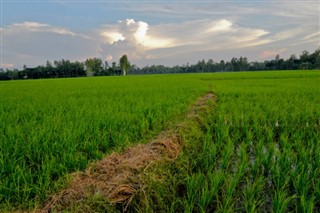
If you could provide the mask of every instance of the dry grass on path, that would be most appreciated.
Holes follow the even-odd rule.
[[[77,172],[73,174],[71,183],[64,189],[57,194],[52,196],[42,209],[35,210],[35,212],[59,212],[72,206],[76,205],[80,209],[86,209],[81,207],[84,201],[98,195],[108,200],[111,204],[120,203],[126,206],[130,203],[136,191],[142,187],[142,182],[140,174],[156,163],[162,160],[173,160],[178,157],[183,142],[176,129],[184,124],[180,124],[174,129],[161,132],[156,139],[147,144],[139,144],[127,149],[122,153],[113,153],[107,156],[103,159],[92,164],[83,172]],[[207,104],[209,100],[216,100],[215,94],[209,93],[204,96],[200,97],[191,107],[186,117],[189,119],[197,119],[199,112],[204,110],[208,107]]]

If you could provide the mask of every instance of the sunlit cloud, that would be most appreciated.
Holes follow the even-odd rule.
[[[232,25],[233,24],[229,21],[225,19],[218,21],[212,24],[214,25],[210,26],[209,26],[208,30],[205,32],[209,33],[223,31],[230,30]]]
[[[122,54],[126,54],[130,57],[136,60],[153,59],[166,57],[168,54],[172,57],[176,54],[182,54],[188,52],[225,50],[231,48],[242,48],[262,45],[273,42],[273,39],[262,38],[270,33],[263,29],[242,27],[238,25],[234,25],[230,20],[225,19],[213,20],[207,19],[190,21],[179,23],[160,24],[151,26],[147,23],[143,21],[136,21],[132,19],[127,19],[119,21],[113,25],[108,25],[104,26],[101,35],[105,37],[108,42],[103,45],[101,53],[105,59],[107,55],[111,55],[115,58],[119,58]]]
[[[263,59],[275,58],[276,55],[280,55],[280,54],[285,52],[289,49],[285,48],[281,48],[283,49],[275,50],[270,50],[262,51],[260,55],[260,58]]]
[[[47,32],[59,34],[63,35],[76,36],[80,36],[88,38],[87,37],[87,36],[75,33],[65,28],[57,27],[52,26],[48,24],[36,22],[24,22],[22,23],[15,23],[11,25],[7,28],[7,32],[9,33],[13,33],[26,31],[33,32]]]
[[[169,37],[165,37],[152,33],[152,28],[150,31],[149,26],[146,22],[142,21],[136,21],[132,19],[127,19],[125,20],[120,20],[113,25],[108,25],[102,26],[101,33],[102,37],[104,37],[107,42],[101,45],[101,52],[102,58],[118,58],[122,56],[120,55],[126,54],[132,59],[137,60],[141,60],[153,57],[148,53],[149,50],[165,48],[173,47],[175,43],[173,39]]]
[[[1,67],[6,69],[7,68],[13,68],[14,66],[14,64],[11,64],[3,63],[2,62]]]
[[[117,42],[126,40],[126,41],[139,46],[144,50],[159,48],[166,48],[172,46],[173,42],[167,38],[160,38],[149,34],[149,26],[146,22],[140,21],[136,21],[132,19],[128,19],[119,21],[114,25],[107,25],[102,28],[104,28],[100,34],[106,38],[110,45],[118,43]]]
[[[111,44],[120,40],[121,41],[125,40],[125,36],[124,38],[123,35],[121,33],[115,32],[102,32],[101,35],[106,38],[107,42]]]
[[[2,38],[1,47],[3,51],[2,64],[12,64],[21,68],[24,63],[30,66],[42,64],[47,60],[55,60],[64,59],[84,61],[91,57],[98,57],[109,62],[118,61],[123,54],[127,54],[131,62],[140,66],[154,63],[158,64],[171,65],[196,62],[204,58],[223,59],[227,60],[235,56],[246,56],[252,60],[260,60],[275,57],[278,53],[283,57],[289,57],[291,52],[298,54],[305,49],[312,51],[320,46],[318,3],[296,1],[292,2],[279,0],[275,2],[271,1],[221,2],[173,2],[167,5],[162,2],[152,3],[147,2],[131,4],[124,2],[115,3],[111,9],[108,4],[97,4],[91,7],[86,7],[89,3],[77,4],[77,11],[73,10],[75,3],[69,2],[64,2],[65,9],[70,11],[69,16],[53,13],[50,20],[36,12],[32,21],[25,20],[22,16],[13,20],[22,20],[16,23],[7,23],[0,28]],[[80,18],[78,9],[83,9],[82,14],[88,12],[93,16]],[[58,20],[52,20],[53,16]],[[97,9],[97,5],[102,6]]]

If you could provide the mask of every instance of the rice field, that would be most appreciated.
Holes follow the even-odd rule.
[[[178,160],[166,167],[167,183],[159,180],[158,187],[153,189],[149,202],[139,203],[140,211],[193,212],[231,211],[250,212],[284,212],[288,211],[305,212],[320,212],[320,129],[319,125],[320,113],[320,71],[300,71],[282,72],[273,72],[227,73],[138,76],[65,79],[0,82],[1,95],[0,110],[1,123],[0,128],[0,209],[29,208],[39,205],[51,194],[65,184],[66,175],[73,171],[84,169],[89,162],[100,159],[106,154],[138,142],[146,142],[162,130],[169,128],[174,123],[182,119],[188,108],[196,98],[211,90],[219,97],[212,110],[202,117],[202,126],[190,127],[192,131],[184,131],[185,148]],[[167,200],[159,195],[170,191]]]
[[[193,147],[188,154],[189,167],[189,173],[186,179],[187,196],[182,199],[186,212],[209,212],[213,211],[222,212],[236,211],[245,212],[320,212],[320,95],[320,82],[319,73],[307,73],[299,72],[293,73],[283,72],[281,73],[243,73],[235,75],[215,76],[211,78],[219,98],[218,102],[210,117],[205,120],[205,130],[201,139],[198,143],[191,142]]]
[[[85,169],[88,162],[99,159],[106,154],[137,142],[145,142],[160,131],[167,127],[185,111],[190,103],[204,91],[204,87],[196,83],[197,79],[190,77],[185,78],[181,76],[131,76],[124,78],[118,77],[65,79],[1,82],[1,100],[0,115],[1,121],[0,134],[0,201],[1,205],[20,206],[28,208],[45,200],[49,194],[61,185],[59,179],[72,171]]]

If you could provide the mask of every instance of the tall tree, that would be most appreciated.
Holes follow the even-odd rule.
[[[87,75],[92,75],[92,72],[95,76],[99,76],[103,70],[103,63],[101,59],[97,58],[90,58],[85,61],[86,71],[87,69]]]
[[[313,65],[312,69],[320,69],[320,48],[318,48],[315,52],[310,55],[310,61]]]
[[[120,67],[122,71],[124,76],[126,75],[130,67],[130,61],[129,63],[128,59],[126,55],[123,55],[120,59]]]

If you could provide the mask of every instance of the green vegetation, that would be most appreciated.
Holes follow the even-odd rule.
[[[200,209],[230,210],[234,209],[249,212],[258,212],[265,211],[282,212],[286,211],[309,212],[317,206],[318,211],[320,206],[319,200],[320,190],[319,186],[320,168],[320,130],[319,126],[320,114],[319,105],[320,101],[319,92],[319,74],[298,76],[302,73],[284,73],[264,75],[269,79],[250,79],[251,75],[245,74],[238,75],[238,79],[233,80],[215,81],[216,91],[219,97],[219,102],[217,107],[210,118],[206,120],[206,127],[203,139],[204,143],[199,143],[197,147],[201,154],[190,153],[190,176],[187,180],[187,187],[197,191],[198,197],[194,200],[187,198],[184,202],[190,206],[190,210]],[[199,176],[205,176],[204,180],[196,185],[189,184]],[[210,185],[217,186],[218,190],[212,192]],[[202,204],[202,200],[210,199],[210,197],[214,198]],[[263,76],[260,74],[252,77]]]
[[[210,113],[206,112],[202,115],[200,120],[191,122],[188,129],[180,130],[184,136],[185,148],[178,161],[167,165],[161,165],[146,175],[147,185],[132,204],[132,208],[147,209],[149,213],[153,211],[174,212],[285,212],[291,211],[300,212],[318,212],[320,208],[320,129],[319,125],[320,115],[319,105],[320,101],[319,92],[320,72],[273,72],[271,73],[242,73],[220,74],[201,76],[202,80],[212,84],[218,99]],[[160,195],[167,194],[167,198]]]
[[[114,149],[119,149],[136,142],[144,142],[151,137],[170,125],[179,115],[184,113],[187,108],[199,95],[203,94],[205,89],[200,87],[200,81],[190,76],[166,76],[161,76],[92,78],[2,82],[1,87],[0,118],[1,116],[0,137],[1,144],[0,155],[0,202],[4,205],[9,205],[29,207],[44,200],[47,194],[54,190],[56,181],[67,173],[80,169],[84,169],[89,161],[100,159],[105,154]]]
[[[206,112],[196,121],[189,121],[188,128],[179,130],[183,136],[185,145],[183,151],[176,162],[166,162],[150,169],[145,175],[146,186],[136,195],[129,208],[133,211],[198,212],[219,211],[278,212],[287,211],[308,212],[320,210],[320,130],[319,89],[320,71],[296,71],[294,72],[269,72],[167,75],[89,78],[1,82],[0,87],[1,91],[0,114],[1,119],[0,134],[0,209],[10,209],[11,207],[30,208],[42,202],[65,182],[66,174],[86,167],[88,162],[99,159],[105,154],[137,142],[145,142],[163,129],[169,128],[172,123],[183,119],[183,115],[194,100],[209,90],[213,90],[218,97],[212,111]],[[99,203],[98,208],[102,211],[110,206]]]
[[[127,55],[123,55],[120,59],[119,61],[120,67],[122,71],[124,76],[125,76],[129,69],[130,69],[130,65],[131,66],[129,61],[128,60]]]
[[[103,62],[100,58],[90,58],[83,62],[71,62],[68,60],[53,61],[54,67],[51,62],[47,61],[46,66],[41,65],[33,68],[29,68],[25,65],[22,70],[15,69],[11,70],[8,69],[4,70],[0,67],[0,80],[32,79],[49,78],[60,78],[90,76],[104,76],[125,75],[130,72],[130,75],[145,74],[199,73],[226,72],[249,71],[264,71],[268,70],[272,71],[277,70],[320,70],[320,47],[312,53],[307,52],[309,51],[304,50],[298,58],[294,53],[288,59],[284,59],[277,55],[274,59],[261,62],[254,61],[250,62],[246,57],[234,57],[229,61],[220,60],[215,62],[213,58],[206,61],[204,59],[200,60],[195,64],[179,65],[171,67],[160,65],[155,65],[140,67],[130,63],[126,55],[123,55],[120,59],[118,65],[114,60],[110,67],[107,61]]]

